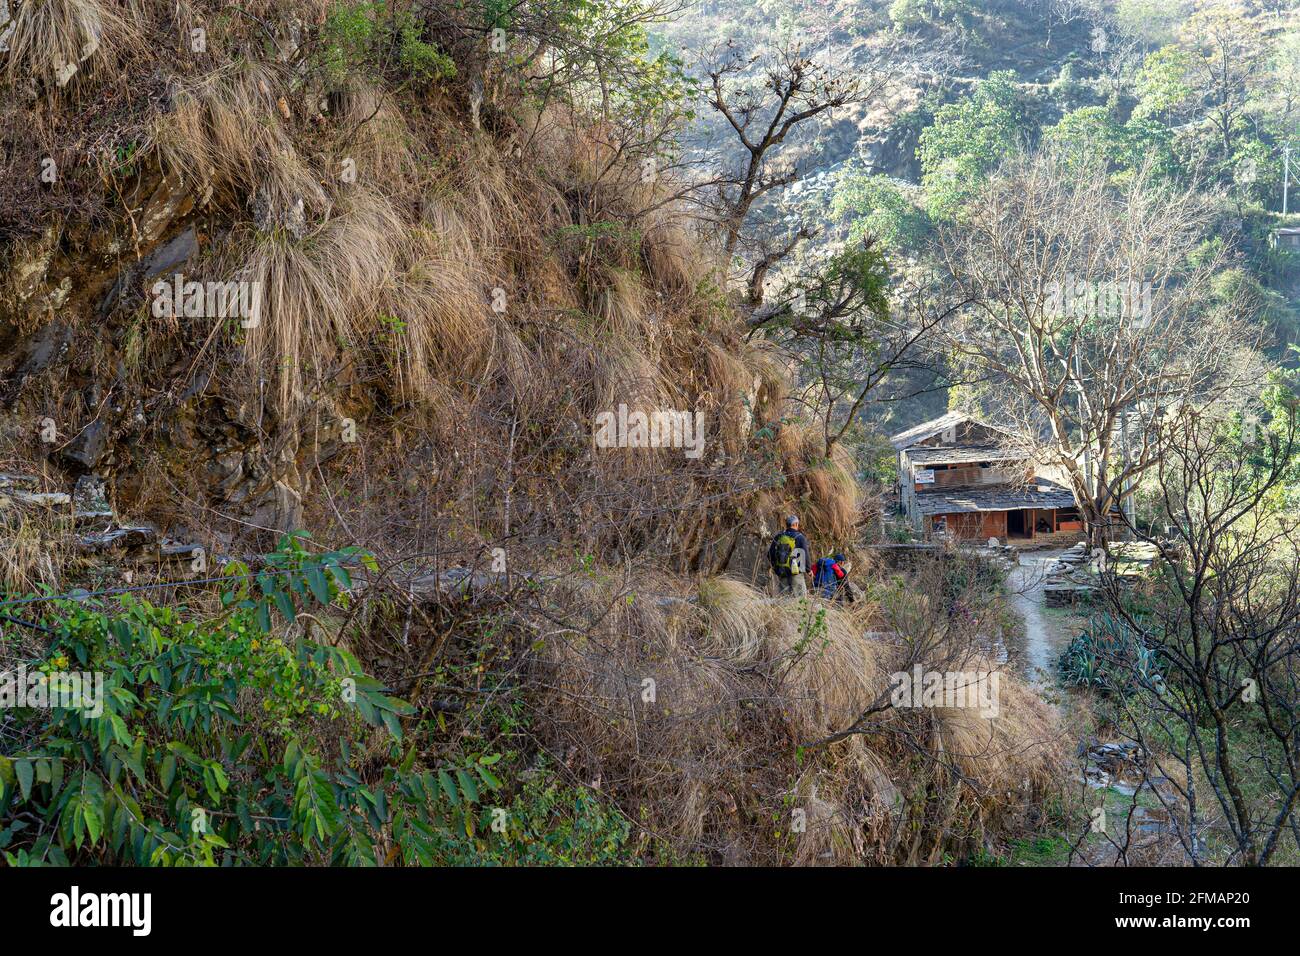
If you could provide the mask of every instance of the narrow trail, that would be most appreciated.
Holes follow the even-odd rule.
[[[1045,612],[1043,588],[1047,569],[1062,552],[1055,550],[1019,554],[1017,564],[1008,572],[1007,583],[1010,603],[1025,623],[1025,643],[1023,661],[1025,676],[1035,688],[1042,689],[1055,685],[1055,661],[1067,640],[1058,622],[1051,619]]]

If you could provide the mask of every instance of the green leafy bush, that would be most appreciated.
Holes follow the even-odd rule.
[[[964,30],[971,28],[978,8],[968,0],[892,0],[888,12],[895,29],[901,31],[914,30],[924,26],[948,23],[955,25]]]
[[[391,11],[383,0],[354,4],[339,4],[330,12],[322,30],[322,60],[327,71],[338,79],[355,72],[382,74],[401,83],[423,86],[456,76],[456,67],[451,58],[423,38],[421,25],[409,11]]]
[[[919,204],[919,190],[900,180],[881,174],[869,174],[862,163],[856,162],[849,166],[839,180],[832,202],[832,214],[837,218],[851,217],[850,239],[856,241],[869,234],[878,237],[890,250],[903,251],[912,249],[923,243],[933,226]]]
[[[477,835],[454,840],[449,852],[449,862],[459,865],[624,865],[633,858],[627,842],[631,829],[629,820],[590,791],[558,782],[545,761],[521,774],[523,784],[506,807],[480,808]]]
[[[189,865],[439,863],[455,852],[463,835],[473,836],[482,794],[499,789],[492,755],[473,756],[460,765],[418,769],[416,747],[403,750],[403,720],[413,709],[364,673],[350,652],[332,644],[277,636],[272,619],[277,613],[298,629],[305,606],[322,615],[346,602],[351,568],[374,561],[352,549],[310,557],[299,537],[291,537],[256,575],[237,563],[227,567],[221,612],[210,619],[124,595],[107,604],[58,601],[45,622],[56,634],[41,666],[103,675],[99,706],[16,709],[6,756],[0,757],[0,846],[9,865],[74,864]]]
[[[917,153],[923,171],[922,182],[926,191],[928,212],[934,220],[952,219],[986,179],[989,172],[1032,136],[1034,126],[1016,88],[1014,71],[999,71],[990,74],[980,82],[972,94],[937,108],[932,125],[920,134]]]

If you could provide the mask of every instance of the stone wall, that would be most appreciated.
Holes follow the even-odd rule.
[[[1065,548],[1086,540],[1086,534],[1081,531],[1062,531],[1053,533],[1037,533],[1032,539],[1022,538],[1008,538],[1004,543],[1021,550],[1032,550]]]

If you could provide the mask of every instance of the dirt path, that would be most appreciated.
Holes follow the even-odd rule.
[[[1007,578],[1010,603],[1025,623],[1025,644],[1020,657],[1025,677],[1036,687],[1041,689],[1054,685],[1056,680],[1056,660],[1070,639],[1066,623],[1048,614],[1045,609],[1043,587],[1047,569],[1062,552],[1054,550],[1019,554],[1017,565],[1011,568]]]

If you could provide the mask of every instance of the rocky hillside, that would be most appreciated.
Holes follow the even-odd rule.
[[[10,42],[9,75],[19,97],[7,106],[5,188],[19,199],[4,211],[4,455],[14,469],[39,472],[52,491],[90,473],[105,480],[116,509],[223,549],[302,526],[418,550],[445,534],[509,539],[522,549],[570,539],[637,552],[652,545],[696,566],[705,547],[695,517],[652,504],[733,487],[770,488],[774,471],[750,465],[753,435],[775,413],[780,375],[760,349],[744,344],[708,286],[708,265],[671,209],[646,214],[654,190],[562,106],[538,114],[494,91],[491,63],[457,69],[450,59],[400,63],[391,90],[374,73],[381,42],[323,8],[227,21],[197,5],[181,20],[84,3],[24,5]],[[590,458],[590,421],[603,408],[659,406],[701,410],[708,436],[706,455],[686,463],[660,455],[626,475],[620,462]],[[243,282],[254,292],[246,306],[216,317],[191,297],[171,308],[171,290]],[[59,65],[65,48],[88,51],[65,82]],[[32,10],[59,8],[57,44]],[[379,500],[390,523],[377,538],[365,515]],[[144,56],[163,37],[176,39],[165,57]],[[485,77],[490,91],[480,108],[469,106]],[[203,30],[202,52],[184,39]]]

